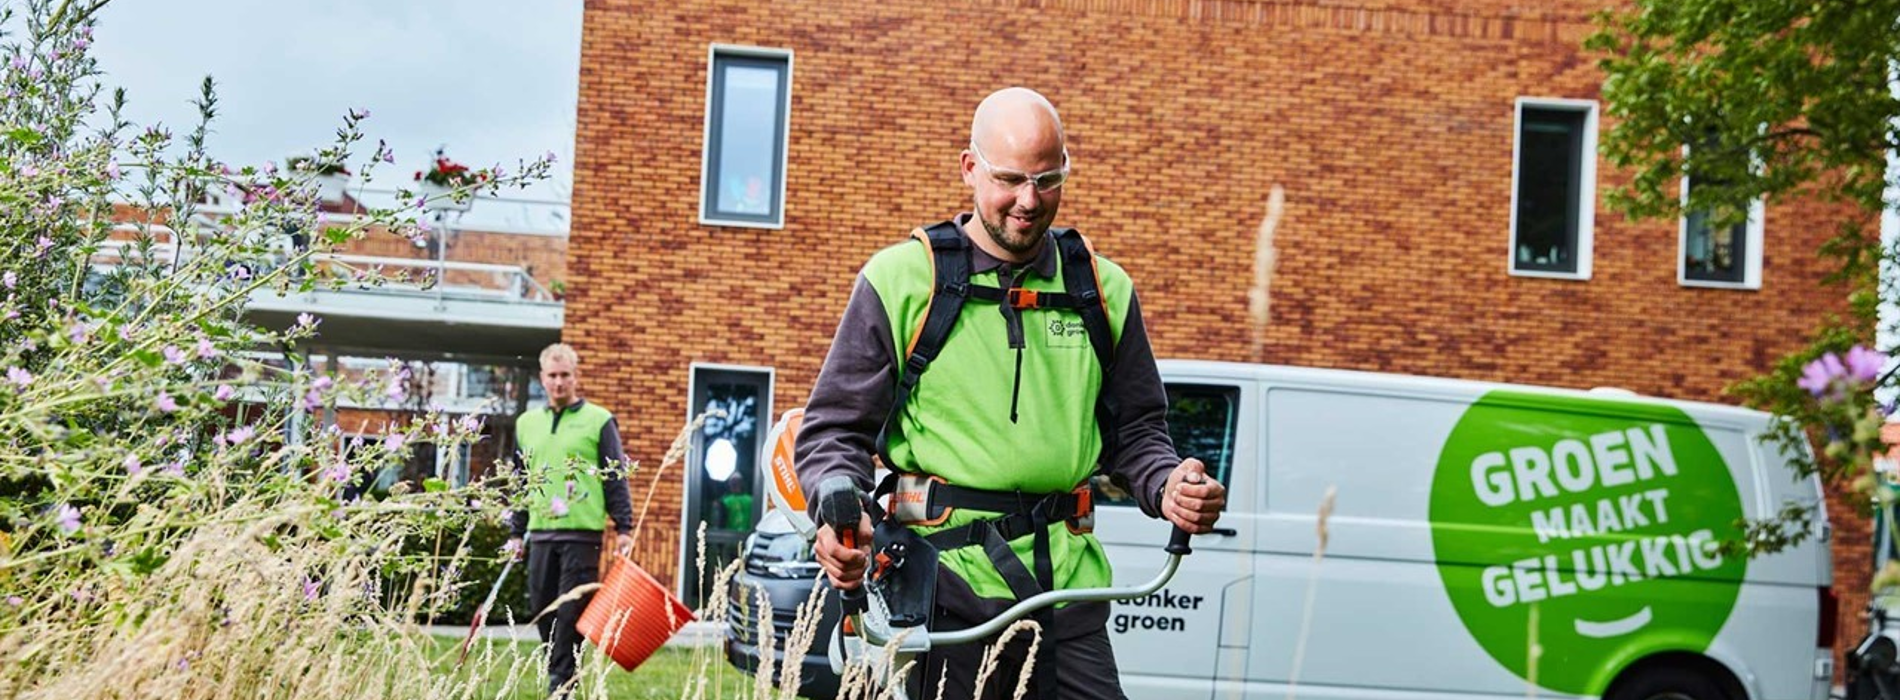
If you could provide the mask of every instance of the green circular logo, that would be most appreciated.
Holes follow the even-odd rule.
[[[1716,543],[1731,536],[1743,511],[1731,471],[1699,426],[1681,410],[1663,406],[1494,391],[1473,404],[1457,423],[1440,455],[1433,481],[1429,514],[1437,568],[1453,606],[1468,631],[1490,656],[1514,673],[1552,691],[1589,695],[1604,689],[1589,687],[1617,654],[1641,647],[1704,651],[1732,612],[1746,569],[1746,558],[1719,555]]]

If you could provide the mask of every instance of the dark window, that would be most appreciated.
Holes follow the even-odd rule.
[[[696,367],[692,368],[691,398],[694,415],[706,414],[706,420],[695,438],[686,461],[687,483],[684,503],[687,528],[681,535],[688,568],[699,568],[698,555],[703,552],[707,561],[697,577],[682,576],[682,597],[690,607],[699,605],[715,586],[719,572],[739,555],[740,546],[762,513],[758,485],[758,460],[764,429],[769,428],[771,375],[766,371]],[[705,538],[703,549],[698,538],[703,525]]]
[[[1742,221],[1724,226],[1717,225],[1711,211],[1704,209],[1684,212],[1682,250],[1684,280],[1730,283],[1747,283],[1750,253],[1747,249],[1751,224],[1745,216]],[[1710,176],[1695,178],[1685,176],[1682,182],[1682,196],[1685,206],[1689,201],[1692,187],[1701,187],[1713,190],[1731,184],[1724,179]],[[1710,130],[1699,142],[1685,148],[1685,156],[1692,148],[1714,156],[1725,149],[1718,133]]]
[[[464,395],[468,397],[479,398],[497,397],[505,395],[507,382],[509,378],[509,368],[489,365],[468,365],[465,376]]]
[[[1694,211],[1686,214],[1683,252],[1685,279],[1692,280],[1741,283],[1746,282],[1748,222],[1744,221],[1725,227],[1714,227],[1708,211]]]
[[[1513,270],[1578,273],[1579,241],[1584,192],[1584,161],[1592,155],[1585,152],[1585,134],[1588,112],[1574,109],[1522,106],[1519,127]]]
[[[710,222],[778,226],[783,224],[782,180],[786,138],[785,130],[789,105],[790,57],[717,52],[713,55],[702,208],[702,218]]]
[[[1239,388],[1230,386],[1171,384],[1166,387],[1169,404],[1167,420],[1170,437],[1179,456],[1199,458],[1217,480],[1224,484],[1229,483],[1237,424]],[[1136,503],[1123,487],[1112,483],[1106,477],[1098,477],[1094,482],[1096,499],[1103,504],[1132,506]]]

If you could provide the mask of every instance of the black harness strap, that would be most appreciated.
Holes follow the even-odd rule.
[[[1062,670],[1056,660],[1055,654],[1058,646],[1054,621],[1055,607],[1050,606],[1039,609],[1032,616],[1040,627],[1043,642],[1039,647],[1036,661],[1037,670],[1043,672],[1038,680],[1038,696],[1044,700],[1058,700],[1058,678]],[[1033,560],[1035,567],[1035,578],[1043,590],[1053,590],[1053,571],[1048,519],[1040,508],[1032,512],[1032,526],[1036,528],[1036,535],[1033,540]],[[1009,559],[1012,564],[1020,564],[1016,557],[1010,555]]]
[[[1104,377],[1109,375],[1113,366],[1115,346],[1104,300],[1101,296],[1099,281],[1095,268],[1093,252],[1083,237],[1073,229],[1066,228],[1057,230],[1056,240],[1062,259],[1061,269],[1066,289],[1074,293],[1080,315]],[[1104,464],[1119,450],[1119,435],[1113,428],[1118,424],[1106,399],[1107,391],[1098,394],[1095,411],[1103,445],[1100,462]]]
[[[1010,547],[1006,538],[1002,537],[988,520],[973,524],[980,525],[983,538],[980,543],[986,555],[1019,601],[1048,590],[1052,584],[1034,576],[1026,569]]]
[[[1074,492],[1058,492],[1046,494],[1025,494],[1017,492],[974,489],[946,483],[937,483],[931,488],[930,501],[925,507],[933,516],[948,508],[962,508],[1001,513],[1025,513],[1032,509],[1043,511],[1054,521],[1085,515],[1084,507],[1092,505]],[[1024,530],[1010,536],[1011,539],[1029,531]],[[1035,500],[1025,507],[1025,498]]]
[[[925,319],[907,351],[894,400],[877,436],[876,449],[887,468],[895,464],[888,451],[889,433],[924,373],[940,352],[969,295],[969,281],[973,268],[969,246],[954,221],[942,221],[912,234],[925,244],[932,257],[934,272],[932,295],[927,305]]]
[[[1052,494],[1033,504],[1021,505],[1018,511],[1008,516],[976,521],[967,525],[931,535],[925,538],[940,549],[979,545],[1015,598],[1020,601],[1054,588],[1049,527],[1056,521],[1048,517],[1057,496],[1069,494]],[[1044,607],[1031,615],[1038,624],[1042,640],[1038,648],[1035,670],[1038,696],[1044,700],[1056,700],[1057,678],[1061,670],[1056,662],[1055,653],[1058,643],[1054,636],[1054,607]],[[1033,573],[1025,566],[1008,543],[1021,533],[1004,533],[1006,527],[1012,530],[1022,529],[1033,531],[1032,549]]]

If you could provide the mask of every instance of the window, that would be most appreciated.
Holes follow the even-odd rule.
[[[679,576],[681,598],[693,607],[705,602],[702,596],[714,590],[719,572],[738,555],[745,537],[750,534],[762,510],[759,463],[764,437],[771,425],[773,369],[767,368],[693,364],[690,369],[689,419],[702,414],[707,416],[685,460],[685,487],[680,572],[699,571],[697,576]],[[702,569],[697,557],[702,554],[706,558]],[[703,543],[699,538],[701,526],[705,528]]]
[[[1705,210],[1685,211],[1680,224],[1679,283],[1686,286],[1744,289],[1759,289],[1763,238],[1763,201],[1758,199],[1751,203],[1745,220],[1726,226],[1715,226],[1710,212]],[[1690,178],[1682,179],[1681,200],[1686,206],[1691,186]]]
[[[466,366],[461,394],[471,412],[494,413],[514,413],[522,390],[523,378],[538,377],[538,366],[533,368],[478,364]],[[537,387],[539,381],[531,380]]]
[[[1167,417],[1169,435],[1179,456],[1199,458],[1214,478],[1224,484],[1229,483],[1237,425],[1239,389],[1231,386],[1169,384],[1166,388],[1169,403]],[[1108,505],[1135,506],[1136,502],[1121,485],[1112,483],[1106,476],[1098,476],[1092,481],[1096,502]]]
[[[792,53],[784,50],[714,45],[711,49],[702,178],[701,224],[781,229],[784,221],[784,194]]]
[[[1513,275],[1579,279],[1589,279],[1595,194],[1596,104],[1592,101],[1520,98],[1517,105],[1511,222],[1510,270]]]

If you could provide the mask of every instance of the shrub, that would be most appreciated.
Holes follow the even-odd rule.
[[[442,446],[474,440],[472,427],[427,410],[393,427],[385,441],[355,449],[308,417],[340,397],[377,392],[377,378],[350,384],[274,366],[253,354],[262,349],[295,358],[322,320],[309,317],[282,331],[247,324],[242,310],[252,296],[381,281],[373,275],[347,280],[318,276],[312,258],[365,235],[415,235],[415,210],[372,210],[351,223],[319,225],[313,171],[227,165],[212,157],[205,147],[217,101],[209,78],[196,99],[203,119],[181,138],[162,126],[137,127],[122,119],[123,91],[104,92],[89,49],[97,3],[32,2],[0,8],[0,288],[0,673],[0,697],[463,697],[455,678],[439,674],[405,621],[456,605],[466,582],[443,573],[467,566],[486,541],[462,536],[498,519],[506,503],[492,483],[453,490],[433,480],[396,489],[381,499],[346,499],[345,483],[401,458],[403,444],[422,435]],[[318,162],[352,165],[365,178],[390,156],[386,145],[355,161],[366,112],[346,114],[334,143],[313,153]],[[458,544],[436,557],[405,553],[403,542],[446,537]],[[270,244],[288,231],[315,231],[306,247],[285,258]],[[486,183],[517,183],[546,174],[543,160]],[[215,213],[202,206],[214,198],[234,204]]]
[[[507,563],[501,551],[509,536],[509,529],[501,522],[489,519],[473,521],[466,543],[470,555],[459,562],[460,569],[453,579],[461,583],[452,596],[436,609],[424,612],[416,622],[446,625],[467,625],[491,589],[498,592],[484,619],[484,624],[525,624],[536,612],[524,609],[527,603],[526,562],[518,562],[498,590],[492,587]],[[404,558],[409,560],[440,562],[444,567],[456,562],[452,555],[460,533],[438,532],[407,537],[403,545]]]

